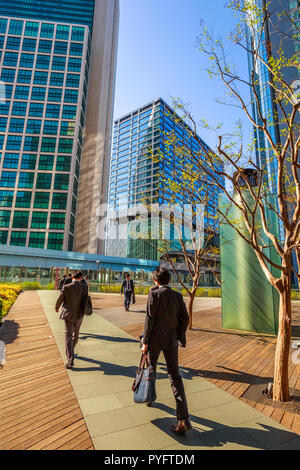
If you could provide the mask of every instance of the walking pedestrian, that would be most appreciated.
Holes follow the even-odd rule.
[[[191,429],[187,403],[182,378],[179,373],[178,354],[178,344],[185,348],[186,344],[186,332],[188,325],[189,319],[187,311],[182,295],[169,287],[170,275],[166,269],[162,268],[157,268],[152,275],[156,287],[152,288],[149,293],[147,305],[147,311],[145,320],[142,350],[143,354],[149,354],[151,364],[156,375],[157,361],[162,350],[164,355],[173,393],[176,401],[177,426],[172,426],[172,429],[175,434],[180,435]]]
[[[58,312],[61,305],[63,306],[59,318],[65,321],[65,342],[67,361],[66,368],[71,368],[74,364],[74,349],[78,342],[80,328],[82,323],[87,303],[88,295],[88,291],[87,286],[81,283],[82,277],[82,272],[77,272],[73,277],[73,281],[69,284],[65,284],[59,297],[56,303],[56,312]]]
[[[129,308],[131,300],[132,295],[134,295],[134,284],[132,279],[131,281],[130,275],[131,274],[127,273],[124,281],[123,282],[121,289],[121,296],[124,290],[124,303],[125,311],[129,311]]]

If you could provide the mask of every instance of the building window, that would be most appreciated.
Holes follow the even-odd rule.
[[[34,117],[42,117],[43,115],[44,104],[42,103],[31,103],[30,106],[29,112],[29,116]]]
[[[52,67],[53,70],[65,70],[66,60],[66,58],[61,56],[53,56]]]
[[[49,189],[51,188],[52,174],[46,173],[39,173],[37,177],[36,188],[37,189]]]
[[[62,233],[51,233],[50,231],[48,238],[48,242],[47,249],[60,250],[62,250],[63,244],[63,240],[64,234]]]
[[[72,153],[73,143],[73,139],[67,139],[61,138],[59,139],[59,143],[58,152],[61,153]]]
[[[47,118],[59,118],[60,110],[60,105],[56,104],[47,104],[46,115]]]
[[[0,233],[0,244],[7,244],[8,232],[9,231],[5,231],[1,230]]]
[[[81,70],[81,63],[82,63],[81,59],[76,59],[75,57],[71,57],[69,58],[68,67],[68,71],[71,72],[80,72]]]
[[[5,153],[5,155],[3,163],[3,168],[10,169],[16,169],[18,168],[19,158],[19,154],[9,153]]]
[[[4,115],[8,115],[9,113],[10,106],[10,102],[8,101],[5,103],[1,103],[0,101],[0,114]]]
[[[15,187],[16,177],[16,172],[10,172],[2,171],[0,182],[0,186],[5,187]]]
[[[20,67],[27,68],[33,68],[34,58],[34,54],[24,53],[22,53],[21,56],[20,63]]]
[[[74,56],[78,56],[82,57],[83,53],[83,44],[73,43],[70,44],[70,49],[69,54]],[[81,60],[80,61],[81,63]]]
[[[75,122],[73,121],[63,121],[61,124],[60,135],[70,136],[74,136],[75,130]]]
[[[10,52],[6,52],[4,56],[3,65],[4,66],[12,67],[16,67],[17,65],[18,57],[18,53]]]
[[[67,75],[66,86],[68,87],[79,88],[80,79],[80,75],[76,74],[72,74],[68,73]]]
[[[0,33],[6,34],[4,33],[6,33],[7,25],[8,20],[5,18],[0,18]]]
[[[69,175],[67,174],[56,174],[55,176],[54,189],[57,190],[68,190],[69,186]]]
[[[9,131],[9,132],[14,133],[23,133],[24,128],[24,124],[25,120],[23,119],[11,118],[10,122]]]
[[[52,209],[54,209],[65,210],[67,205],[67,197],[68,197],[67,193],[53,193],[52,204]]]
[[[46,120],[44,126],[43,134],[48,134],[57,135],[58,131],[58,121],[50,121]]]
[[[30,235],[29,243],[29,247],[38,248],[44,248],[45,238],[45,233],[37,232],[31,232]]]
[[[17,20],[12,20],[10,21],[9,34],[16,35],[22,36],[23,26],[23,21]]]
[[[43,101],[45,100],[45,96],[46,88],[42,87],[33,87],[32,90],[31,99],[35,101]]]
[[[26,242],[27,232],[12,231],[11,234],[11,236],[10,245],[17,246],[26,246]]]
[[[32,71],[30,70],[19,70],[18,75],[17,82],[20,83],[25,83],[27,84],[31,82]]]
[[[60,88],[50,88],[48,94],[48,101],[56,102],[60,102],[62,97],[62,89]]]
[[[32,216],[31,228],[44,229],[46,229],[47,223],[47,219],[48,213],[46,212],[34,212],[33,211]]]
[[[52,72],[54,73],[51,73],[50,81],[50,85],[53,86],[63,86],[64,80],[64,74],[62,73],[56,72]]]
[[[15,37],[9,37],[7,38],[6,49],[14,50],[18,50],[19,52],[20,46],[21,38]]]
[[[1,190],[0,193],[0,207],[12,207],[14,192],[12,191],[5,191]]]
[[[64,156],[59,155],[57,156],[56,171],[70,171],[71,162],[71,158],[73,157],[62,155]]]
[[[52,153],[55,152],[56,143],[56,139],[54,138],[43,137],[42,142],[41,151],[44,152]]]
[[[48,209],[49,203],[49,199],[50,193],[46,192],[36,192],[35,195],[34,204],[34,208],[39,208]]]
[[[34,84],[43,85],[47,85],[48,77],[48,72],[36,71],[34,77]]]
[[[41,154],[39,160],[39,170],[50,171],[53,169],[54,156],[52,155],[45,155]]]
[[[28,226],[29,212],[27,211],[15,211],[14,213],[13,224],[13,228],[27,228]]]
[[[36,49],[36,41],[35,39],[25,38],[24,37],[22,50],[31,52],[30,51],[34,52]]]
[[[39,24],[38,22],[27,21],[26,24],[25,31],[24,35],[27,36],[36,37],[38,36]]]
[[[71,40],[74,41],[83,42],[84,40],[84,28],[82,27],[74,26],[72,27],[72,31]]]
[[[29,86],[22,86],[18,85],[17,87],[16,85],[15,95],[15,99],[18,99],[27,100],[29,95]]]
[[[51,213],[50,222],[50,229],[55,229],[60,230],[64,229],[65,223],[65,213],[59,213],[53,212]]]
[[[0,227],[9,227],[10,221],[11,212],[9,211],[4,210],[0,210]]]
[[[18,207],[26,208],[30,208],[31,203],[32,193],[27,191],[18,191],[16,197],[16,201],[15,206]]]
[[[76,114],[77,110],[76,106],[71,106],[65,105],[67,106],[63,106],[63,113],[62,115],[63,119],[74,119],[76,118]]]
[[[39,141],[39,137],[30,136],[26,136],[25,138],[24,145],[24,150],[27,151],[32,152],[36,152],[38,151]]]
[[[50,55],[39,55],[37,56],[36,67],[38,69],[49,69],[50,59]]]
[[[41,126],[41,120],[31,119],[30,118],[27,122],[27,133],[30,134],[40,134]]]
[[[33,186],[34,177],[34,173],[24,172],[20,172],[19,177],[19,182],[18,187],[21,188],[32,188]]]
[[[15,69],[9,69],[3,68],[1,74],[1,81],[5,82],[5,83],[9,82],[13,83],[15,79],[15,73],[16,73]]]
[[[7,139],[6,148],[8,150],[20,150],[21,146],[22,136],[8,135]]]
[[[60,39],[67,40],[69,39],[69,35],[70,27],[66,25],[57,25],[56,35],[56,39]]]
[[[52,41],[46,40],[41,39],[39,42],[38,52],[43,53],[47,53],[51,54],[52,48]]]
[[[50,24],[44,23],[41,26],[41,31],[40,36],[43,38],[53,38],[54,32],[54,24]]]
[[[12,113],[12,115],[24,116],[26,115],[27,103],[25,102],[19,102],[15,101],[13,104]]]
[[[65,91],[64,98],[64,102],[69,103],[77,103],[78,99],[78,91],[76,90],[66,89]]]
[[[21,169],[35,170],[36,162],[37,155],[31,154],[23,154],[21,164]]]
[[[54,52],[54,54],[63,55],[67,55],[68,43],[69,42],[59,41],[55,41]]]

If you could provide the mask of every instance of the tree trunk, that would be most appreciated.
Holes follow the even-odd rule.
[[[192,330],[193,316],[193,305],[196,292],[196,288],[195,290],[194,286],[191,293],[189,293],[188,306],[187,311],[188,309],[189,321],[189,327],[188,325],[189,330]]]
[[[289,388],[289,356],[291,336],[291,291],[290,276],[283,275],[282,279],[282,283],[279,290],[280,300],[278,334],[275,356],[274,378],[273,391],[273,400],[277,402],[286,402],[291,400]]]

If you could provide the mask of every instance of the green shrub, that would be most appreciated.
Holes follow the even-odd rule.
[[[22,290],[41,290],[42,288],[41,284],[37,282],[25,282],[21,284]]]
[[[292,300],[300,300],[300,290],[292,290],[291,295]]]
[[[7,315],[11,307],[14,303],[17,298],[19,293],[21,292],[21,288],[20,285],[14,285],[12,286],[8,284],[0,284],[0,321],[6,315]]]
[[[45,288],[47,289],[45,290],[54,290],[55,289],[55,285],[52,283],[48,283],[50,284],[47,284]]]

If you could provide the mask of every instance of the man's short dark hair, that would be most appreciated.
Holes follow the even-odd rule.
[[[169,284],[170,280],[170,274],[168,270],[164,268],[157,268],[157,269],[153,271],[152,276],[153,280],[157,282],[158,282],[159,285],[165,285]]]
[[[77,271],[74,275],[74,277],[73,275],[74,279],[79,279],[83,277],[81,276],[83,276],[81,271]]]
[[[125,277],[130,277],[130,274],[128,273],[126,273]]]
[[[72,274],[70,273],[69,272],[68,277],[72,277]]]

